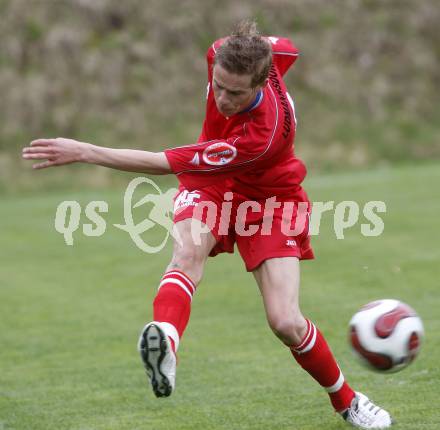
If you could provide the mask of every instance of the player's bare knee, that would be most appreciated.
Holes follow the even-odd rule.
[[[196,285],[200,283],[203,273],[203,269],[205,260],[205,256],[200,254],[197,250],[190,246],[189,247],[176,249],[174,251],[172,259],[168,267],[168,270],[179,270],[187,274]]]
[[[303,317],[299,315],[289,315],[287,316],[273,316],[268,320],[270,327],[276,336],[283,342],[288,345],[298,345],[302,340],[307,329],[307,325]]]

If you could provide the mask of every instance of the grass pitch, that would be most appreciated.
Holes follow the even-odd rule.
[[[176,391],[170,399],[156,399],[149,388],[136,349],[139,331],[152,316],[151,303],[162,272],[170,257],[170,246],[157,255],[147,255],[137,249],[126,233],[111,226],[122,221],[122,189],[107,191],[54,193],[3,198],[0,204],[1,235],[0,262],[0,429],[33,430],[227,430],[342,429],[350,428],[332,413],[326,394],[299,367],[267,327],[260,297],[252,276],[246,273],[238,254],[221,256],[209,260],[203,282],[193,303],[192,319],[180,347]],[[436,430],[440,427],[439,396],[440,325],[439,318],[440,301],[438,292],[440,251],[438,236],[440,204],[440,164],[432,164],[310,178],[305,185],[313,201],[386,201],[385,232],[379,237],[366,238],[360,234],[360,223],[348,230],[344,240],[336,240],[332,227],[332,213],[324,214],[320,235],[313,240],[317,260],[302,263],[301,301],[304,313],[315,321],[326,336],[349,382],[391,412],[396,420],[396,430]],[[403,372],[391,375],[380,375],[364,369],[356,362],[347,345],[347,324],[351,316],[363,303],[379,298],[397,298],[407,302],[419,312],[425,324],[426,338],[420,357]],[[109,201],[109,214],[104,214],[108,227],[102,237],[86,237],[78,230],[74,235],[74,246],[68,247],[53,225],[56,207],[62,200],[77,200],[84,206],[91,200]],[[160,242],[162,230],[151,233],[151,239]]]

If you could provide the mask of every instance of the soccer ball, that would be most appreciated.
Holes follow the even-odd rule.
[[[362,307],[352,318],[349,324],[349,342],[355,354],[363,364],[374,370],[382,372],[398,372],[407,366],[415,359],[419,352],[424,332],[422,321],[415,311],[408,305],[397,300],[386,299],[372,302]]]

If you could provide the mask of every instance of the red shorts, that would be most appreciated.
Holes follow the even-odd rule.
[[[233,253],[235,242],[245,263],[247,271],[253,271],[268,258],[285,257],[296,257],[300,259],[313,259],[314,255],[310,244],[309,227],[310,203],[304,190],[300,188],[293,199],[288,200],[276,198],[260,200],[252,200],[236,192],[232,192],[223,184],[218,186],[212,186],[190,192],[181,186],[175,198],[174,213],[174,223],[190,218],[198,220],[206,224],[217,241],[210,254],[211,257],[223,252]]]

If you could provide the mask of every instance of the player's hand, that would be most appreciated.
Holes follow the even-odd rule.
[[[71,139],[61,138],[54,139],[38,139],[31,142],[29,147],[23,148],[22,156],[24,159],[35,160],[46,160],[46,161],[32,165],[34,169],[41,169],[55,166],[59,166],[69,164],[80,161],[85,161],[85,157],[89,144]]]

